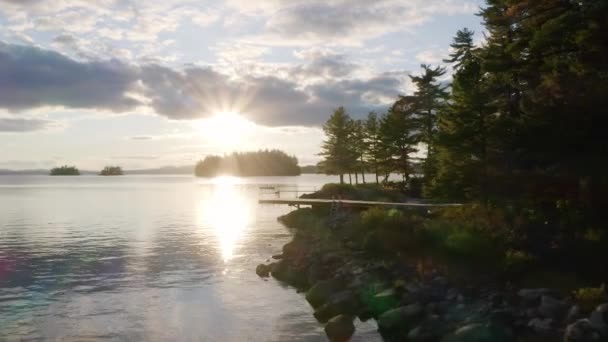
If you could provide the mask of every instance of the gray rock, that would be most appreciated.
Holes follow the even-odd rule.
[[[597,342],[602,341],[601,337],[598,331],[595,330],[587,319],[581,319],[567,326],[564,336],[564,342]]]
[[[494,308],[498,307],[502,305],[504,301],[504,297],[503,295],[498,293],[493,293],[495,294],[491,294],[488,298],[491,304]]]
[[[272,255],[272,258],[276,260],[279,260],[283,258],[283,254],[274,254],[276,255]]]
[[[315,308],[316,308],[326,303],[331,297],[334,293],[340,290],[340,283],[337,281],[332,279],[332,280],[319,281],[312,287],[307,292],[305,297],[308,302]]]
[[[454,300],[458,297],[459,293],[457,289],[453,288],[451,288],[447,291],[445,299],[449,301],[453,301]]]
[[[392,331],[400,329],[404,329],[408,330],[412,328],[422,316],[424,309],[419,303],[415,303],[387,311],[380,316],[378,320],[378,326],[381,331]]]
[[[269,277],[271,267],[268,265],[263,264],[259,264],[256,268],[256,274],[259,276],[264,278]]]
[[[358,303],[355,296],[353,292],[346,290],[348,291],[342,291],[336,294],[332,295],[330,299],[323,305],[317,308],[314,313],[315,318],[320,322],[325,323],[331,318],[337,316],[341,314],[355,314],[358,308]]]
[[[348,341],[355,331],[355,328],[353,322],[353,317],[348,315],[338,315],[329,320],[324,330],[330,341],[342,342],[343,341]]]
[[[539,288],[537,289],[521,289],[518,293],[518,294],[527,305],[532,305],[537,306],[540,301],[541,296],[550,294],[553,292],[549,289],[545,288]]]
[[[543,318],[533,318],[533,319],[529,321],[528,326],[530,328],[535,332],[541,334],[547,334],[551,332],[552,331],[553,319],[549,318],[541,319]]]
[[[604,337],[608,338],[608,303],[605,303],[598,306],[591,314],[589,320],[590,323],[593,328],[601,333]]]
[[[566,302],[559,300],[547,295],[541,295],[541,303],[538,308],[538,312],[543,316],[547,318],[552,318],[557,319],[563,317],[566,313],[568,309],[568,305]]]
[[[578,320],[583,318],[583,313],[581,307],[578,305],[573,305],[569,310],[567,315],[566,318],[566,322],[569,324],[576,322]]]
[[[462,327],[451,334],[444,337],[441,341],[444,342],[505,342],[512,341],[512,337],[510,331],[503,327],[497,325],[489,324],[474,323]]]
[[[416,342],[427,342],[438,341],[443,335],[445,327],[445,323],[440,321],[437,317],[424,322],[420,325],[413,329],[408,332],[407,337],[407,341]]]

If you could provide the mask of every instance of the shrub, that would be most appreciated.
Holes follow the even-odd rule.
[[[605,302],[608,298],[604,283],[599,287],[595,288],[593,287],[581,288],[573,292],[575,299],[581,307],[585,312],[589,312],[595,309],[599,305]]]

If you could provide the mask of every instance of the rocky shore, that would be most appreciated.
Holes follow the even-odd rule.
[[[355,316],[362,320],[376,319],[380,333],[386,341],[498,342],[505,341],[562,341],[571,342],[608,341],[608,303],[589,309],[582,308],[571,294],[548,288],[517,288],[511,285],[493,281],[466,283],[452,281],[442,270],[426,265],[422,261],[396,257],[389,258],[369,252],[365,245],[345,237],[340,231],[349,229],[347,224],[337,228],[329,226],[313,228],[301,220],[291,221],[292,214],[278,219],[294,230],[294,239],[283,247],[282,253],[273,256],[273,262],[259,265],[255,272],[261,277],[274,277],[306,293],[306,299],[314,309],[314,317],[325,326],[325,331],[330,341],[348,341],[355,331],[353,323]]]

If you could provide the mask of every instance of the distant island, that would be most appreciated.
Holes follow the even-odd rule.
[[[99,175],[104,176],[116,176],[123,175],[124,173],[121,167],[119,166],[106,166],[100,173]]]
[[[320,173],[319,167],[316,165],[307,165],[301,167],[301,173],[308,174],[315,174]]]
[[[80,174],[79,170],[74,166],[70,166],[64,165],[65,166],[57,167],[51,169],[50,174],[52,176],[79,176]]]
[[[285,152],[278,150],[261,150],[253,152],[236,152],[222,157],[216,155],[208,156],[203,160],[197,163],[195,167],[195,175],[198,177],[213,177],[221,175],[246,176],[296,176],[302,174],[296,157],[287,155]]]

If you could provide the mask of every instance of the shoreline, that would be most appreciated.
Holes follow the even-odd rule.
[[[473,262],[460,262],[460,270],[454,272],[455,267],[446,265],[440,258],[425,251],[421,253],[389,255],[381,253],[371,240],[357,235],[354,220],[365,211],[345,212],[339,225],[333,226],[329,213],[315,207],[295,210],[277,220],[294,231],[293,239],[283,246],[281,254],[274,255],[271,264],[259,264],[255,272],[261,277],[273,277],[294,287],[299,292],[306,292],[305,298],[314,310],[315,319],[325,325],[325,331],[330,341],[347,341],[355,331],[353,321],[357,317],[362,321],[374,318],[385,341],[436,341],[449,342],[482,341],[600,341],[608,336],[608,304],[601,304],[584,310],[571,293],[560,289],[544,288],[528,288],[516,285],[496,274],[473,267]]]

